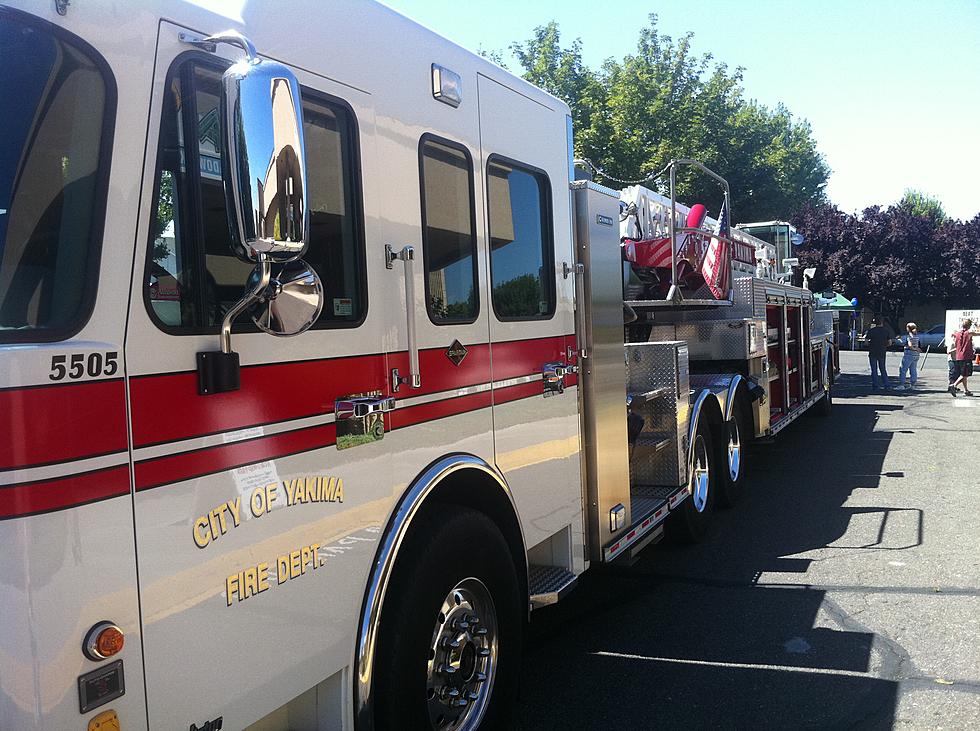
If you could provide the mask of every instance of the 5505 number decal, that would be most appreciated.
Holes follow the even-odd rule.
[[[61,354],[52,356],[49,380],[54,381],[79,379],[86,375],[93,378],[101,376],[114,376],[118,370],[118,351],[103,353],[98,352],[88,353]]]

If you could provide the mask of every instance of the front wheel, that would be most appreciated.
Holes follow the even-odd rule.
[[[506,727],[516,693],[523,624],[519,579],[508,546],[496,525],[486,516],[473,510],[449,506],[424,516],[403,548],[382,614],[375,668],[376,729],[421,728],[448,731]]]
[[[705,419],[699,420],[691,448],[688,488],[690,495],[671,516],[666,526],[671,538],[682,543],[696,543],[703,540],[707,530],[710,508],[714,498],[713,494],[716,478],[715,469],[716,459],[709,425]]]

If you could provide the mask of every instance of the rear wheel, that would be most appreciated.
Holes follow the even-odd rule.
[[[827,387],[824,397],[811,407],[813,413],[817,416],[826,417],[831,415],[832,411],[832,373],[833,369],[832,365],[828,364],[826,378]]]
[[[706,534],[716,477],[716,458],[709,426],[706,419],[700,419],[691,447],[690,470],[688,486],[690,495],[671,516],[666,527],[671,538],[681,543],[693,543],[700,542]]]
[[[463,508],[450,507],[425,515],[400,553],[409,562],[397,567],[383,610],[375,668],[376,728],[426,728],[448,731],[465,729],[505,727],[516,694],[523,624],[522,606],[518,576],[507,545],[497,526],[482,513]]]
[[[747,467],[747,446],[752,437],[752,420],[743,395],[737,394],[732,416],[721,429],[721,437],[716,457],[718,478],[717,496],[719,504],[724,507],[732,507],[737,503],[744,491]]]

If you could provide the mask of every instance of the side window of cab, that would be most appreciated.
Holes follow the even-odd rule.
[[[226,311],[240,299],[252,266],[233,255],[222,177],[221,118],[219,107],[223,67],[196,55],[177,62],[168,74],[159,141],[149,246],[144,281],[144,298],[149,312],[158,327],[175,335],[217,332]],[[323,310],[314,328],[357,327],[364,319],[367,305],[356,118],[344,102],[303,88],[302,100],[310,215],[310,242],[304,258],[322,279],[325,297]],[[247,331],[254,326],[240,322],[234,329]]]

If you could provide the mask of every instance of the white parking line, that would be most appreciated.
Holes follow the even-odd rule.
[[[601,656],[644,661],[726,668],[761,670],[771,670],[811,674],[822,674],[858,677],[875,677],[870,673],[826,668],[728,662],[723,662],[689,659],[657,657],[604,651],[597,651],[590,654]]]

